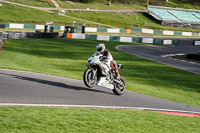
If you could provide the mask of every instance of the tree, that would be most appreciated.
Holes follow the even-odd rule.
[[[146,5],[148,8],[149,2],[149,0],[146,0]]]
[[[112,1],[113,0],[110,0],[108,4],[111,5]]]

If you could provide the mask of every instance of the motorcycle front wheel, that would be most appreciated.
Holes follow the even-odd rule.
[[[123,86],[119,85],[115,85],[113,91],[116,95],[122,95],[125,91],[126,88],[125,81],[122,76],[121,78],[120,76],[120,81],[122,85]]]
[[[95,86],[96,85],[97,77],[94,71],[95,70],[93,70],[89,68],[85,70],[83,77],[84,82],[87,87],[91,88]]]

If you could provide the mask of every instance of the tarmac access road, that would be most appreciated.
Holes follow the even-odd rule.
[[[171,55],[193,53],[200,53],[200,46],[198,45],[199,46],[184,44],[180,44],[176,45],[161,46],[155,45],[122,45],[117,47],[118,50],[134,55],[142,57],[148,59],[165,64],[172,66],[188,71],[198,74],[200,74],[200,64],[195,63],[181,60],[177,60],[170,58]],[[163,56],[168,56],[168,59],[167,57],[166,57]]]
[[[20,105],[18,104],[26,105],[30,104],[31,105],[47,105],[69,106],[78,107],[82,106],[89,107],[87,106],[94,107],[111,107],[115,108],[120,107],[126,107],[134,109],[159,110],[177,110],[180,112],[196,112],[200,115],[200,107],[196,107],[188,105],[157,98],[127,91],[123,95],[119,96],[115,95],[112,91],[101,87],[88,88],[84,85],[83,81],[79,80],[61,77],[43,74],[28,72],[12,70],[0,69],[0,105]]]

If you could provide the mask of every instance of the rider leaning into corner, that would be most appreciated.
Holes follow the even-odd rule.
[[[102,61],[108,65],[110,65],[115,72],[116,74],[116,79],[119,79],[120,77],[116,62],[114,60],[112,56],[109,51],[105,48],[105,44],[101,43],[99,43],[96,47],[97,50],[99,54],[102,54],[104,56],[100,59],[104,60]]]

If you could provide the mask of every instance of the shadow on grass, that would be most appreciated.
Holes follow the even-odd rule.
[[[34,82],[47,85],[58,87],[68,89],[79,91],[83,90],[84,91],[94,92],[99,93],[110,94],[114,95],[115,94],[99,90],[84,88],[86,87],[81,87],[77,86],[69,85],[62,83],[52,81],[41,79],[36,78],[28,77],[17,75],[2,73],[0,73],[0,75],[5,75],[9,76],[22,80]]]
[[[38,39],[34,40],[30,39],[31,40],[12,40],[6,41],[6,46],[4,50],[7,51],[18,53],[43,57],[50,58],[63,58],[76,59],[80,59],[86,57],[85,59],[92,55],[95,50],[95,44],[93,48],[93,46],[84,43],[80,41],[76,41],[72,40],[68,41],[63,39],[54,39],[49,40],[45,39]]]
[[[106,48],[110,51],[114,58],[117,57],[116,60],[121,60],[132,61],[132,59],[126,58],[127,54],[120,52],[115,49],[116,46],[121,45],[122,45],[122,43],[116,42],[106,42],[102,41],[86,40],[76,40],[70,39],[72,40],[66,39],[31,39],[27,40],[26,39],[22,40],[6,40],[6,46],[4,50],[7,51],[11,52],[24,54],[42,57],[56,59],[54,58],[65,59],[83,59],[87,61],[88,58],[93,55],[94,52],[96,52],[96,44],[103,42],[106,44]],[[123,44],[131,45],[131,43],[125,43]],[[134,60],[136,60],[135,57]]]

